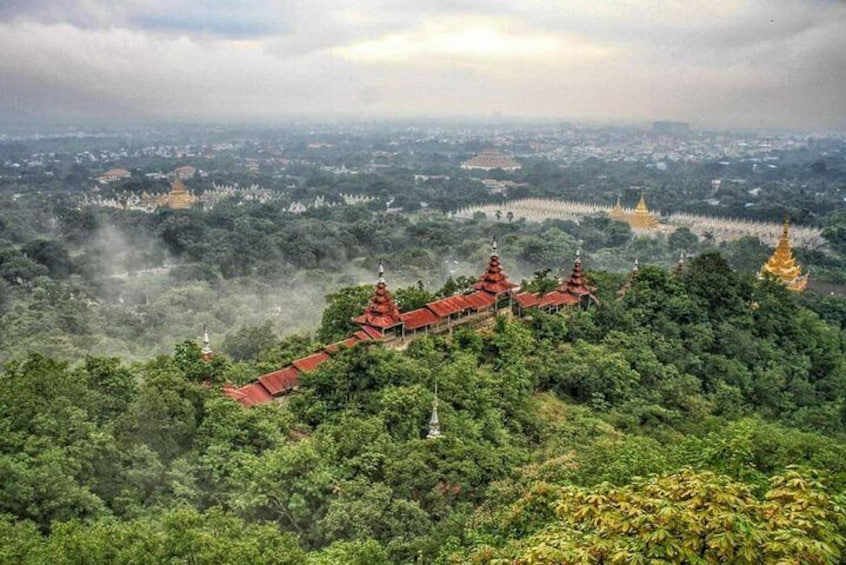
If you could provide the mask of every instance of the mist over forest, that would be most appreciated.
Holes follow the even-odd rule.
[[[20,129],[0,134],[0,540],[0,562],[19,563],[498,563],[636,562],[645,558],[675,563],[841,562],[846,548],[846,213],[846,141],[838,134],[706,131],[675,122],[626,126],[502,121],[305,123],[261,128],[198,125],[178,127]],[[477,323],[398,341],[386,339],[326,349],[360,329],[353,321],[372,299],[381,261],[388,290],[402,313],[471,293],[495,254],[515,288],[496,299],[506,306]],[[330,351],[317,369],[299,372],[295,391],[247,408],[230,393],[310,355]],[[519,292],[544,296],[570,278],[579,261],[592,297],[559,310],[516,307]],[[798,293],[760,271],[773,254],[786,216],[804,290]],[[596,211],[540,218],[521,216],[519,204],[529,199],[597,205]],[[671,217],[683,214],[772,226],[773,237],[720,231],[721,224],[670,225]],[[629,211],[643,198],[657,226],[647,229],[609,212],[618,200]],[[492,213],[456,214],[485,204]],[[200,350],[207,330],[213,355]]]

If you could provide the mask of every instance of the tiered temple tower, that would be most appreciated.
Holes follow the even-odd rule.
[[[762,278],[768,275],[772,275],[779,279],[787,288],[793,291],[801,291],[805,289],[809,278],[808,274],[802,275],[800,267],[794,259],[789,238],[789,220],[785,217],[782,235],[773,254],[770,258],[763,266],[758,276]]]
[[[376,328],[383,338],[387,336],[386,331],[402,324],[400,313],[388,289],[384,276],[384,267],[380,260],[376,287],[372,298],[364,314],[352,319],[354,323],[359,324],[366,332],[370,328]]]
[[[497,242],[494,237],[492,247],[492,253],[486,270],[480,278],[478,282],[473,285],[473,289],[484,291],[494,295],[500,295],[509,291],[517,285],[508,281],[507,276],[501,266],[497,249]]]
[[[587,306],[591,303],[599,303],[594,294],[596,287],[590,286],[582,270],[580,249],[577,251],[570,277],[557,288],[558,292],[569,294],[576,297],[583,306]]]

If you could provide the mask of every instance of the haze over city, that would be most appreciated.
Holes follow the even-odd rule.
[[[684,120],[697,127],[778,128],[833,131],[846,129],[846,5],[842,2],[759,1],[671,2],[613,2],[515,0],[492,3],[463,1],[402,2],[381,0],[276,2],[268,0],[209,3],[196,0],[110,2],[103,0],[18,2],[0,1],[0,120],[9,123],[104,120],[255,121],[311,118],[502,117],[613,121]]]

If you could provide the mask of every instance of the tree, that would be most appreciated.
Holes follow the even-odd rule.
[[[514,531],[514,524],[529,535],[516,540],[496,538],[503,549],[487,546],[475,551],[471,558],[476,562],[492,562],[497,559],[510,559],[517,564],[574,563],[648,563],[657,561],[672,563],[766,563],[787,562],[832,564],[840,562],[846,542],[843,534],[846,518],[841,496],[835,495],[814,475],[792,471],[773,477],[763,499],[756,499],[748,487],[722,476],[685,469],[677,473],[640,481],[623,488],[602,485],[593,489],[537,483],[522,499],[503,512],[495,523],[500,532]]]
[[[347,287],[326,296],[326,305],[323,311],[320,328],[317,333],[318,340],[323,343],[330,343],[344,338],[357,329],[350,319],[363,313],[373,292],[373,287],[369,285],[360,285],[352,287]]]

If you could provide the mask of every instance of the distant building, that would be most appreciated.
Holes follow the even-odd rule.
[[[465,169],[491,170],[496,169],[501,169],[505,171],[512,171],[520,169],[521,165],[511,157],[495,150],[486,150],[476,155],[470,159],[462,163],[461,167]]]
[[[185,165],[177,168],[172,172],[173,178],[179,178],[183,180],[187,180],[193,178],[198,170],[194,167]]]
[[[627,222],[632,229],[641,230],[653,230],[658,228],[659,222],[649,211],[642,193],[640,199],[636,207],[632,212],[628,212],[621,207],[619,196],[614,207],[608,213],[609,217],[615,220]]]
[[[128,178],[132,175],[128,170],[120,168],[115,168],[107,171],[97,177],[97,181],[102,184],[106,184],[112,182]]]
[[[166,195],[155,198],[155,204],[160,207],[169,207],[172,209],[184,209],[188,208],[198,200],[195,195],[187,191],[181,177],[177,176],[172,185],[170,192]]]
[[[685,122],[667,121],[657,121],[652,123],[652,132],[659,135],[683,136],[689,134],[690,130],[689,124]]]

